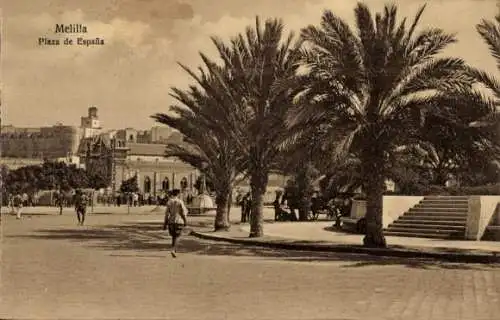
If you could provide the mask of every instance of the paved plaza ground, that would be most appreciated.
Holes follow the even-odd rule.
[[[346,233],[333,228],[333,223],[330,221],[320,221],[318,222],[280,223],[275,223],[266,225],[266,235],[270,237],[280,238],[294,240],[306,240],[311,242],[341,244],[344,245],[359,245],[363,243],[363,235]],[[465,252],[470,253],[474,252],[497,253],[500,257],[500,242],[494,241],[478,241],[448,240],[424,238],[385,236],[389,246],[401,247],[439,251],[444,251]],[[246,236],[250,228],[246,225],[239,228],[241,237]]]
[[[20,221],[9,215],[2,215],[2,258],[0,318],[31,319],[278,319],[500,319],[500,267],[496,265],[463,264],[402,258],[389,258],[350,254],[276,250],[203,240],[188,236],[183,239],[180,257],[174,260],[168,253],[169,238],[161,229],[162,215],[145,209],[143,213],[89,214],[87,226],[78,227],[73,214],[69,210],[60,216],[51,211],[46,214],[42,212],[27,216]],[[211,225],[213,216],[190,218],[192,228],[202,228]],[[266,210],[266,219],[272,219],[272,211]],[[273,225],[267,223],[266,230],[273,232]]]

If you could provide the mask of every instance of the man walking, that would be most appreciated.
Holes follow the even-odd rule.
[[[75,195],[75,202],[74,200],[76,213],[77,213],[78,225],[83,225],[85,221],[85,217],[87,205],[88,200],[86,195],[79,189],[77,189]]]
[[[57,192],[56,190],[56,206],[60,207],[59,208],[59,214],[62,215],[64,204],[64,196],[62,190],[58,190]]]
[[[23,206],[23,200],[21,195],[20,194],[16,194],[13,199],[13,203],[15,212],[16,212],[16,219],[21,219],[22,210]]]
[[[188,211],[183,201],[179,198],[180,190],[175,188],[171,193],[171,197],[168,201],[166,205],[166,210],[163,228],[164,231],[168,228],[169,234],[171,235],[172,239],[171,255],[175,258],[176,256],[177,245],[183,229],[187,224],[187,217]]]

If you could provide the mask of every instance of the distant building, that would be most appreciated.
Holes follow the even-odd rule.
[[[99,134],[102,130],[99,119],[98,118],[98,109],[95,107],[91,107],[88,109],[88,113],[87,117],[81,117],[81,122],[82,138],[87,138],[95,136]]]
[[[174,132],[173,128],[168,127],[164,127],[156,126],[151,129],[150,134],[151,143],[165,143]]]
[[[194,168],[176,159],[164,157],[166,146],[162,144],[138,143],[133,141],[135,136],[131,129],[118,130],[115,139],[103,134],[96,137],[83,139],[78,152],[81,160],[88,172],[105,177],[112,189],[118,190],[122,182],[136,175],[138,179],[138,185],[141,192],[155,196],[165,191],[177,188],[192,191],[195,182],[200,173]],[[127,133],[128,141],[122,140],[123,133]]]
[[[11,126],[3,126],[1,135],[2,163],[13,169],[27,165],[43,163],[43,159],[62,161],[83,167],[92,174],[98,175],[105,178],[114,190],[118,190],[123,181],[137,175],[140,192],[156,195],[164,191],[176,188],[194,190],[194,185],[199,175],[198,170],[175,158],[164,156],[167,144],[183,144],[182,135],[177,131],[168,127],[156,126],[148,130],[138,130],[131,128],[103,131],[98,116],[98,109],[94,107],[89,107],[87,116],[81,118],[80,127],[74,126],[67,126],[59,124],[51,127],[31,128],[22,128]],[[268,197],[272,197],[273,190],[283,185],[284,178],[279,175],[271,175],[269,179]],[[243,181],[238,185],[243,188],[248,187],[248,181]]]
[[[171,140],[172,135],[179,135],[179,133],[168,127],[154,127],[150,130],[137,130],[133,128],[128,128],[117,130],[116,135],[117,139],[124,141],[128,143],[133,142],[133,143],[154,144],[165,144]]]
[[[76,154],[81,136],[79,128],[73,126],[58,125],[50,127],[28,128],[22,128],[10,126],[6,126],[2,127],[2,132],[0,137],[1,143],[2,157],[11,158],[44,159],[66,158],[71,157]]]

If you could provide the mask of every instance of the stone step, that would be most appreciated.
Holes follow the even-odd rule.
[[[452,225],[442,225],[438,223],[434,224],[419,224],[408,222],[402,223],[404,222],[397,222],[389,225],[388,230],[416,230],[414,231],[427,230],[431,231],[433,230],[440,233],[444,232],[448,232],[465,231],[465,225],[458,225],[460,226]]]
[[[422,207],[417,207],[415,208],[411,208],[407,211],[410,212],[422,212],[441,213],[445,214],[450,213],[460,213],[467,214],[468,210],[467,208],[442,208]]]
[[[421,225],[435,225],[458,226],[465,226],[466,221],[448,220],[403,220],[399,219],[395,221],[392,224],[400,223],[416,225],[416,224]]]
[[[410,210],[403,215],[404,216],[416,216],[414,215],[421,216],[461,216],[466,217],[469,213],[465,211],[443,211],[423,210]]]
[[[444,215],[438,214],[434,215],[416,214],[405,214],[405,215],[399,218],[398,220],[432,220],[437,221],[441,220],[448,221],[452,220],[459,221],[463,221],[464,223],[468,220],[466,215],[459,214],[451,215],[453,214]]]
[[[410,232],[403,232],[386,230],[385,232],[384,230],[384,235],[388,236],[407,237],[423,238],[444,239],[448,239],[450,235],[444,234],[434,234],[430,233]]]
[[[409,209],[433,209],[440,210],[440,209],[444,211],[452,209],[454,210],[463,211],[468,211],[468,206],[449,206],[431,205],[417,205]]]
[[[422,205],[417,205],[412,208],[409,209],[412,210],[418,210],[416,211],[423,210],[427,210],[446,211],[451,211],[455,210],[460,211],[469,211],[469,208],[467,207],[448,207],[442,206]]]
[[[431,228],[427,226],[424,226],[424,228],[420,228],[416,229],[410,228],[403,226],[393,226],[395,227],[390,227],[386,229],[390,231],[407,232],[412,232],[436,234],[445,234],[458,233],[465,230],[465,228],[462,229],[464,230],[457,230],[449,228],[443,227],[445,228]]]
[[[468,201],[469,197],[470,196],[425,196],[423,200],[435,200],[452,201]]]
[[[426,201],[424,202],[420,202],[415,206],[423,207],[421,206],[441,207],[447,208],[449,207],[453,207],[468,208],[468,202],[453,202],[433,201]]]

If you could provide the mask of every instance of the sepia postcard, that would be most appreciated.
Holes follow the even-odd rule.
[[[500,2],[491,0],[0,0],[0,319],[336,319],[341,320],[500,319]]]

